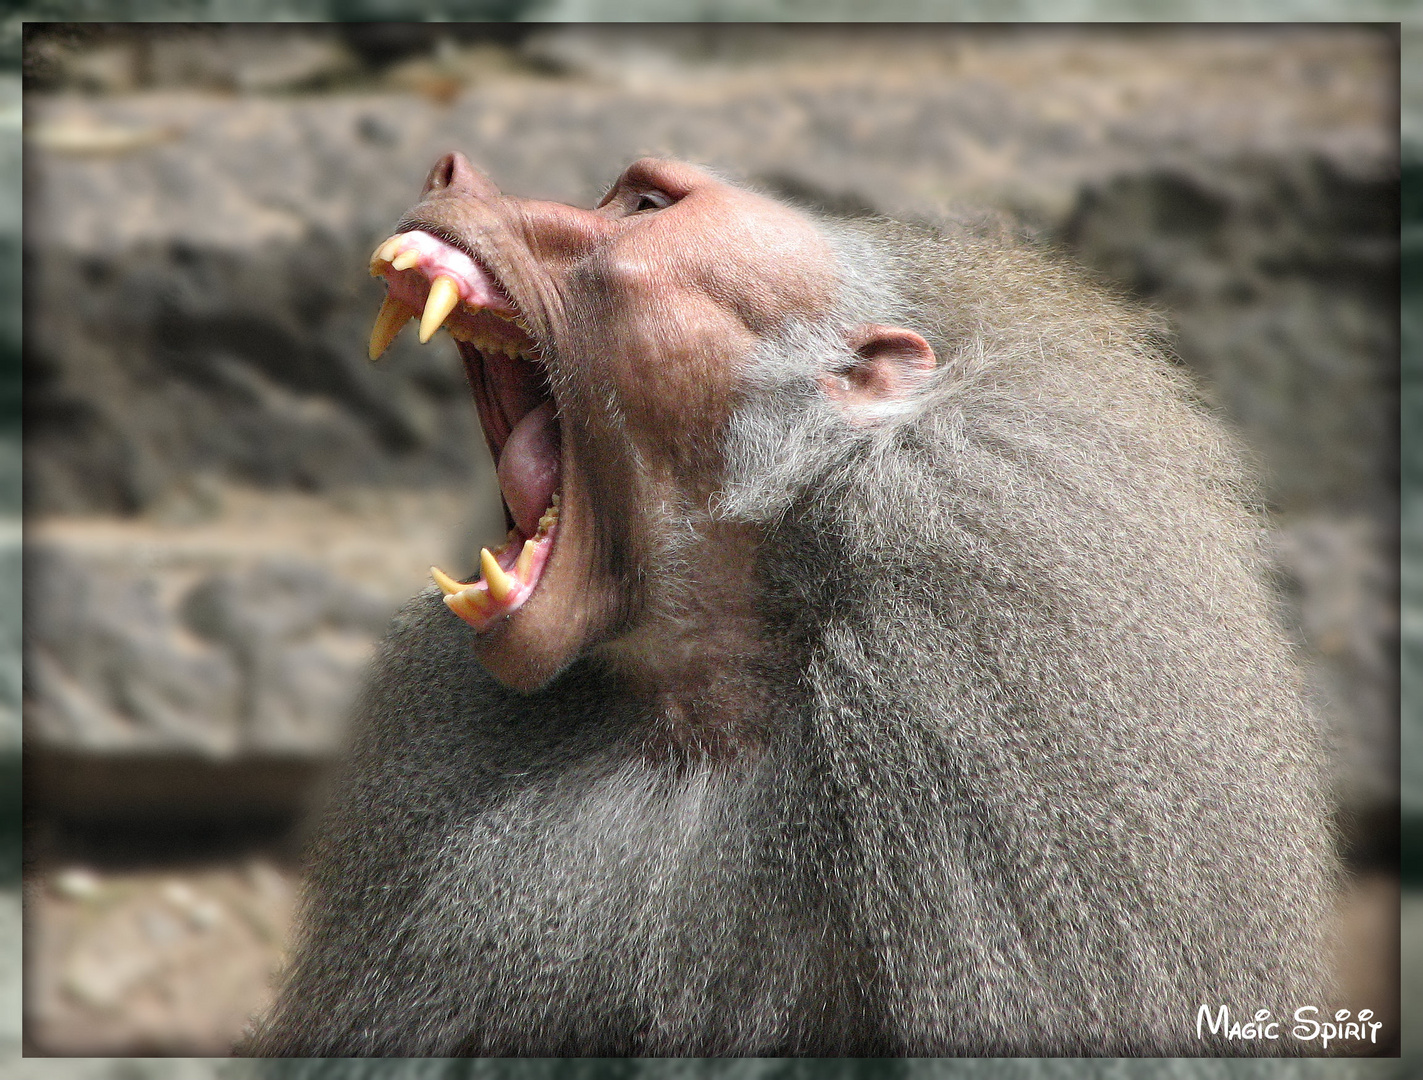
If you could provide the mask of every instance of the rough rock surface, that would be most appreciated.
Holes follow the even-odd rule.
[[[477,530],[465,520],[471,503],[496,510],[494,491],[362,489],[327,498],[290,492],[260,492],[205,482],[190,501],[180,501],[153,515],[122,518],[95,515],[52,517],[29,526],[26,541],[25,689],[31,809],[89,821],[119,814],[244,813],[293,811],[303,800],[278,773],[296,782],[339,749],[343,716],[371,651],[395,608],[424,584],[430,562],[470,563]],[[266,761],[255,775],[243,762]]]
[[[1263,468],[1273,509],[1287,514],[1354,509],[1375,512],[1393,503],[1398,487],[1399,429],[1381,421],[1397,404],[1399,329],[1396,300],[1399,282],[1398,178],[1395,172],[1361,175],[1325,157],[1243,158],[1211,172],[1158,170],[1087,185],[1061,232],[1068,248],[1108,279],[1169,312],[1177,331],[1176,352],[1201,377],[1211,397],[1248,436]]]
[[[61,545],[35,544],[25,567],[35,614],[27,623],[29,687],[36,704],[28,716],[29,736],[51,746],[79,744],[93,752],[158,751],[216,757],[235,753],[306,754],[331,752],[339,714],[366,658],[364,646],[383,629],[388,613],[385,601],[336,579],[320,565],[287,558],[258,560],[239,568],[200,567],[192,575],[159,563],[136,570],[129,564],[96,558],[81,560]]]

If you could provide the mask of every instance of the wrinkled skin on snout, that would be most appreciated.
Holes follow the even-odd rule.
[[[648,158],[632,164],[592,210],[507,195],[455,152],[436,164],[417,203],[378,252],[372,270],[387,276],[395,313],[371,341],[374,356],[404,320],[425,309],[422,340],[439,324],[441,287],[454,307],[442,323],[459,343],[498,471],[511,534],[506,547],[484,557],[485,577],[470,586],[439,574],[450,608],[475,626],[477,655],[496,678],[517,690],[537,689],[589,648],[607,643],[628,674],[659,695],[703,697],[713,654],[750,648],[756,631],[746,598],[752,537],[708,512],[721,481],[720,437],[736,401],[738,381],[759,345],[795,320],[814,320],[833,306],[840,286],[834,253],[809,216],[686,164]],[[865,361],[852,375],[825,376],[824,391],[839,401],[898,392],[901,369],[933,367],[930,346],[908,331],[868,325],[851,330],[846,341]],[[431,287],[446,272],[454,285]],[[644,645],[656,641],[654,663]]]

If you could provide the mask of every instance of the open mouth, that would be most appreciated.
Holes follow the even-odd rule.
[[[384,241],[371,257],[371,273],[386,278],[387,294],[372,331],[369,352],[372,360],[379,358],[407,322],[419,317],[419,339],[425,344],[442,325],[456,341],[466,367],[484,433],[495,462],[509,531],[504,543],[494,550],[481,549],[479,579],[461,583],[433,566],[431,572],[450,610],[481,631],[520,608],[536,590],[552,550],[558,528],[561,475],[561,436],[557,408],[536,344],[514,303],[494,276],[468,253],[421,229],[397,234]]]

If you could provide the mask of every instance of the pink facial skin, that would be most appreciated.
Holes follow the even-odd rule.
[[[401,221],[416,264],[405,271],[386,270],[391,295],[418,313],[440,276],[452,279],[460,297],[445,324],[460,346],[498,472],[510,526],[524,539],[556,490],[561,498],[556,536],[539,547],[536,578],[493,605],[486,585],[466,601],[446,600],[478,630],[475,652],[494,676],[515,689],[534,690],[588,650],[600,650],[655,694],[695,695],[717,667],[718,641],[741,650],[752,620],[751,537],[707,512],[722,481],[717,436],[728,420],[741,374],[761,343],[793,321],[814,318],[832,308],[840,285],[833,252],[811,219],[780,203],[721,181],[695,166],[652,159],[635,162],[592,210],[505,195],[460,154],[449,154],[432,169],[421,200]],[[872,375],[846,385],[851,396],[893,383]],[[880,336],[870,333],[861,354],[872,359],[880,349]],[[655,653],[655,668],[638,666]]]

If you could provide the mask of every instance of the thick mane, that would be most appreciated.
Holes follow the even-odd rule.
[[[1199,998],[1270,1009],[1277,1018],[1324,992],[1321,966],[1333,871],[1324,740],[1275,617],[1251,483],[1231,435],[1199,405],[1188,379],[1155,348],[1156,326],[1027,248],[975,250],[970,241],[906,244],[901,227],[877,224],[871,241],[841,247],[865,259],[887,237],[883,264],[847,275],[854,284],[888,280],[910,309],[887,312],[935,342],[941,368],[910,410],[850,427],[803,386],[811,332],[781,344],[759,373],[762,393],[728,438],[738,484],[725,505],[770,525],[760,558],[768,623],[807,645],[806,677],[825,778],[838,795],[857,862],[843,880],[864,906],[894,905],[905,946],[887,950],[877,983],[906,1016],[943,1016],[923,995],[960,995],[973,970],[1008,972],[974,1010],[958,1010],[956,1047],[999,1046],[1018,1016],[1032,1015],[1038,1046],[1112,1052],[1161,1044],[1191,1049],[1182,1020]],[[1084,969],[1107,997],[1137,1003],[1135,1025],[1080,990]],[[959,932],[924,951],[909,946],[952,924]],[[1015,273],[986,272],[978,258],[1015,261]],[[984,282],[1017,282],[1019,294],[988,296]],[[935,1045],[933,1029],[903,1032],[910,1045]],[[1003,895],[986,894],[982,881],[1004,883]]]

